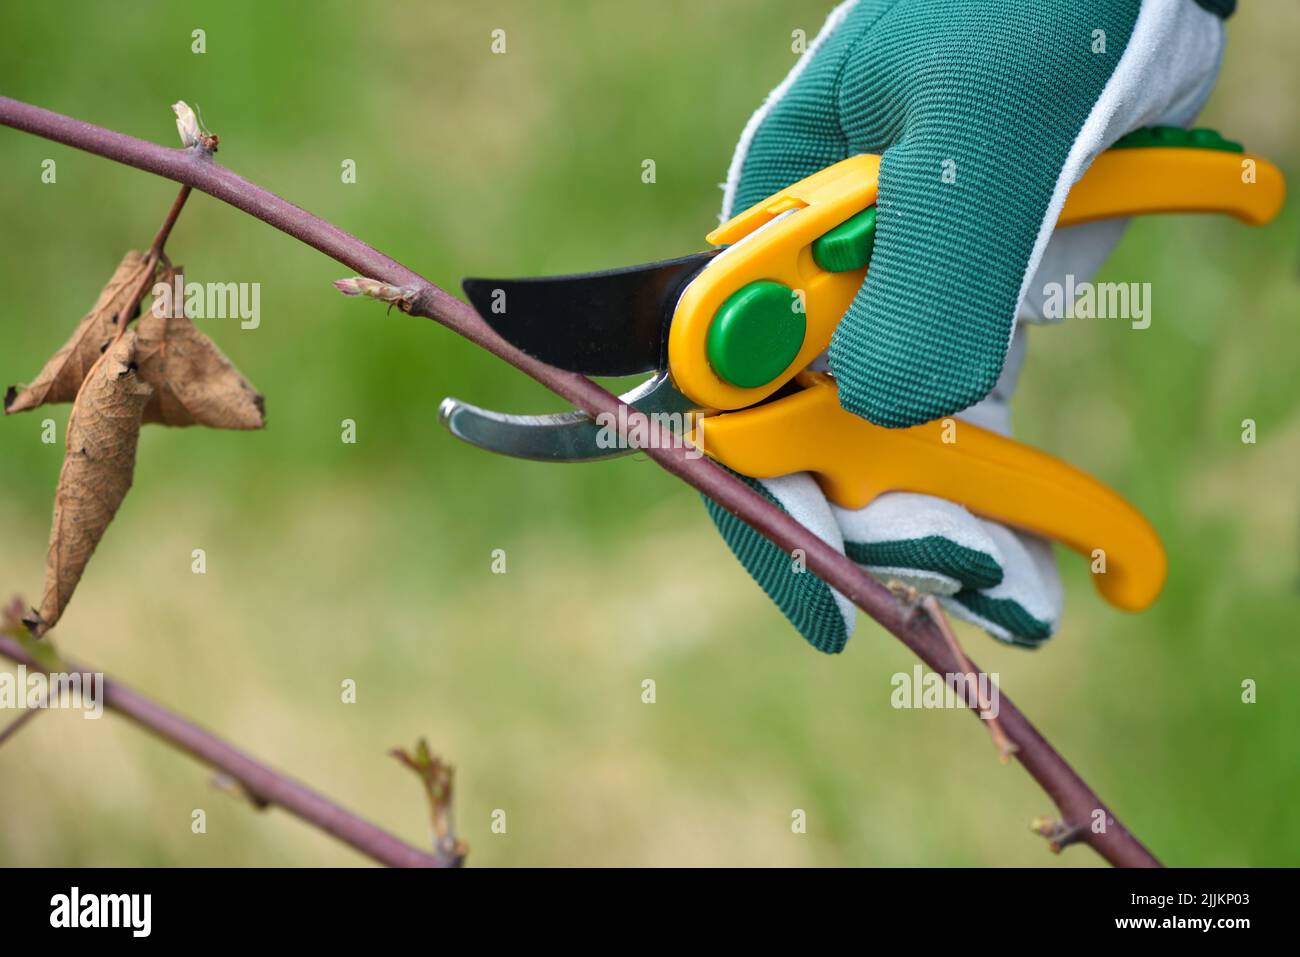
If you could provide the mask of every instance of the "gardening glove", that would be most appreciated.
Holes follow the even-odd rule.
[[[1217,75],[1231,0],[849,0],[836,8],[794,68],[747,124],[731,164],[722,213],[724,219],[824,167],[859,153],[881,153],[875,245],[868,275],[832,339],[828,359],[844,408],[881,426],[905,427],[964,411],[969,420],[1006,432],[1006,405],[1017,372],[1007,355],[1024,348],[1015,320],[1041,321],[1046,287],[1072,273],[1076,283],[1090,277],[1122,233],[1122,220],[1053,230],[1068,192],[1096,156],[1128,131],[1152,125],[1188,125],[1202,106]],[[831,507],[810,476],[803,474],[749,484],[876,575],[907,581],[1003,640],[1035,646],[1050,636],[1060,617],[1060,588],[1048,544],[978,519],[957,504],[894,492],[855,512]],[[806,638],[822,651],[839,652],[853,629],[854,607],[775,546],[710,502],[708,508],[731,548]]]

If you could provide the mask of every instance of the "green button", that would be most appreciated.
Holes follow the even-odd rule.
[[[843,272],[862,268],[868,265],[874,245],[877,214],[874,204],[825,233],[812,244],[812,253],[815,261],[820,268],[830,272]]]
[[[1245,152],[1242,144],[1225,139],[1218,131],[1208,128],[1199,128],[1187,130],[1171,126],[1153,126],[1138,129],[1125,135],[1112,145],[1112,149],[1159,147],[1196,148],[1239,153]]]
[[[716,312],[707,336],[707,354],[714,371],[727,382],[742,388],[752,388],[768,384],[789,366],[803,345],[806,323],[801,300],[790,287],[775,281],[763,280],[749,283],[728,298]]]

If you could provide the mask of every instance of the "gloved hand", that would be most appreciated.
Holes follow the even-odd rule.
[[[1016,321],[1040,321],[1047,283],[1089,280],[1124,231],[1120,220],[1053,230],[1067,193],[1097,155],[1126,133],[1148,125],[1189,125],[1214,86],[1223,47],[1223,21],[1236,0],[848,0],[835,8],[809,49],[745,127],[728,175],[722,219],[851,154],[882,153],[875,245],[867,277],[832,339],[828,357],[843,408],[885,427],[906,427],[950,415],[1008,433],[1007,407],[1025,345]],[[1060,619],[1061,589],[1048,543],[979,519],[954,503],[908,493],[886,494],[859,511],[829,504],[810,475],[802,473],[765,481],[745,480],[823,539],[882,579],[898,579],[939,597],[953,614],[975,622],[1002,640],[1034,647],[1051,636]],[[734,553],[804,636],[821,651],[841,651],[857,618],[853,605],[735,517],[707,501],[712,516]]]

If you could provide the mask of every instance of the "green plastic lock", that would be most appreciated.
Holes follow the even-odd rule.
[[[872,205],[825,233],[812,244],[813,258],[819,267],[829,272],[843,272],[862,268],[868,265],[874,245],[877,215],[876,207]]]
[[[716,312],[707,335],[707,355],[712,368],[725,381],[742,388],[751,388],[765,385],[786,370],[802,347],[806,329],[806,322],[801,300],[789,286],[770,280],[761,280],[749,283],[730,296]]]
[[[1112,145],[1111,149],[1161,147],[1194,148],[1240,153],[1245,152],[1242,144],[1225,138],[1216,130],[1209,128],[1196,128],[1188,130],[1171,126],[1153,126],[1137,129],[1125,135]]]

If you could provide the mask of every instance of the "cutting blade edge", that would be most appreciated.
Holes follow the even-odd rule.
[[[562,276],[509,279],[466,278],[461,284],[471,304],[497,333],[525,353],[546,363],[584,375],[623,376],[665,369],[668,331],[676,301],[690,281],[719,253],[715,249],[675,259],[597,272]]]
[[[600,424],[582,412],[570,412],[548,415],[514,415],[481,408],[450,397],[442,401],[439,410],[440,421],[457,437],[480,448],[514,457],[547,462],[589,462],[631,454],[638,449],[619,444],[617,430]],[[619,398],[645,415],[678,415],[683,431],[691,427],[690,417],[700,410],[673,386],[667,374],[663,373],[648,380]]]

